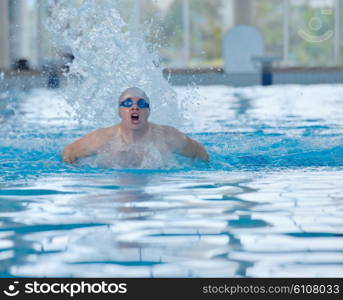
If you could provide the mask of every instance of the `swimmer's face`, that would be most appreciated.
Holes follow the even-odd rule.
[[[133,100],[133,103],[131,107],[127,107],[119,106],[119,114],[122,120],[122,124],[127,128],[132,130],[136,130],[142,128],[147,125],[150,112],[149,108],[141,108],[137,105],[137,101],[142,98],[138,97],[128,97]],[[121,101],[121,102],[125,101],[125,99]]]

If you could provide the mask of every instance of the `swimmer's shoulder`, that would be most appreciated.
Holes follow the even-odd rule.
[[[118,134],[118,125],[115,125],[110,127],[104,128],[99,128],[91,132],[87,135],[90,138],[99,140],[103,140],[103,141],[115,138]]]
[[[166,137],[171,135],[174,136],[179,135],[183,135],[183,133],[176,128],[168,125],[157,125],[161,127],[160,129]]]
[[[101,128],[102,130],[101,134],[107,137],[108,138],[112,138],[118,136],[120,132],[119,125],[115,125],[110,127],[105,128]]]
[[[164,139],[167,144],[171,147],[177,146],[181,142],[183,143],[186,137],[183,133],[174,127],[167,125],[160,125],[154,124],[155,132],[159,134],[160,137]]]
[[[173,133],[178,131],[177,129],[171,126],[167,125],[159,125],[154,123],[150,123],[150,125],[153,131],[160,132],[164,134],[169,133]]]
[[[149,123],[150,125],[151,132],[157,139],[157,137],[166,138],[166,135],[168,135],[173,131],[173,127],[165,125],[160,125],[153,123]]]

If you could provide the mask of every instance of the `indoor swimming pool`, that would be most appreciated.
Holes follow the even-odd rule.
[[[266,277],[343,277],[343,85],[285,86],[235,88],[226,86],[196,87],[197,101],[188,103],[187,118],[183,123],[171,116],[169,107],[156,109],[157,95],[151,97],[153,121],[160,123],[165,119],[171,124],[204,144],[212,158],[209,165],[182,161],[168,167],[133,169],[102,168],[91,163],[75,166],[62,163],[61,152],[68,143],[95,128],[93,123],[80,123],[73,115],[72,110],[56,90],[36,89],[25,91],[11,90],[0,93],[0,277],[7,277]],[[185,102],[193,96],[187,87],[174,87],[175,96]],[[113,111],[106,111],[107,120],[112,114],[114,124],[117,106],[113,97]]]

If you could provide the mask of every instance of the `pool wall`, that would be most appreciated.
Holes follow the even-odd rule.
[[[261,76],[259,73],[243,74],[227,74],[220,68],[210,68],[208,69],[164,69],[163,72],[165,78],[173,85],[187,85],[191,84],[204,85],[218,85],[239,86],[252,86],[261,84]],[[339,68],[290,68],[288,69],[276,69],[273,73],[273,84],[277,85],[284,84],[343,84],[343,69]],[[10,89],[27,89],[48,86],[48,76],[46,73],[37,71],[21,71],[19,72],[9,71],[4,73],[3,79],[0,82],[0,91],[4,91]],[[59,77],[61,87],[65,84],[65,78],[62,76]]]
[[[165,69],[164,72],[165,76],[170,78],[169,80],[172,85],[185,85],[189,84],[206,85],[218,85],[241,86],[247,86],[260,85],[261,81],[261,73],[235,73],[227,74],[220,68],[213,68],[211,69]],[[343,83],[343,69],[339,68],[283,68],[273,70],[273,84],[325,84],[329,83],[336,84]]]

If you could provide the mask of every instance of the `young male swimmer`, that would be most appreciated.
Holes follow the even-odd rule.
[[[94,131],[66,146],[62,154],[63,161],[70,163],[75,163],[77,159],[97,154],[101,157],[102,164],[109,165],[118,165],[122,167],[129,167],[140,168],[143,162],[151,162],[157,157],[167,157],[174,153],[195,159],[199,159],[205,162],[209,162],[209,155],[203,146],[199,143],[172,127],[159,125],[148,122],[150,111],[150,104],[149,99],[143,90],[136,87],[132,87],[123,91],[119,98],[119,115],[121,119],[120,123],[111,127],[105,128],[100,128]]]

